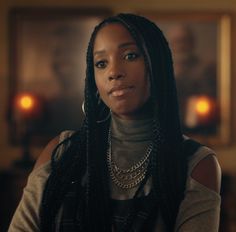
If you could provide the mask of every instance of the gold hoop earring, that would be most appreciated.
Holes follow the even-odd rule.
[[[95,121],[99,124],[107,121],[111,116],[111,110],[109,109],[108,113],[104,119],[99,120]],[[104,110],[102,111],[105,111],[105,107]]]
[[[100,123],[102,123],[108,120],[111,116],[111,110],[109,109],[108,113],[104,119],[98,120],[95,122],[99,124]],[[81,106],[83,114],[86,116],[84,105],[85,103],[83,100],[82,106]],[[105,111],[105,108],[102,110]],[[102,111],[101,115],[103,113]]]
[[[84,103],[85,105],[85,103],[84,100],[81,106],[83,114],[86,115],[85,112]]]

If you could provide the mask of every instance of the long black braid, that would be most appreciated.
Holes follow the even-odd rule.
[[[148,171],[152,177],[152,187],[154,194],[154,200],[158,205],[154,205],[155,209],[159,207],[167,229],[169,231],[173,231],[179,205],[184,195],[185,183],[187,171],[187,160],[184,154],[182,144],[182,134],[179,121],[179,117],[177,97],[171,53],[167,42],[161,31],[156,25],[145,18],[136,15],[128,14],[121,14],[107,19],[98,25],[95,29],[90,40],[87,52],[87,65],[85,87],[85,119],[81,129],[63,143],[67,147],[60,159],[56,160],[53,158],[54,163],[51,174],[48,179],[43,196],[41,212],[41,231],[53,231],[54,226],[55,217],[62,203],[68,187],[71,181],[75,180],[80,183],[86,172],[86,183],[85,188],[78,187],[77,194],[80,200],[78,204],[80,231],[111,231],[110,193],[108,181],[108,173],[106,161],[107,140],[109,124],[109,120],[104,123],[97,124],[98,120],[106,115],[109,110],[104,104],[98,100],[97,89],[94,78],[93,49],[94,41],[98,31],[107,24],[112,23],[120,23],[126,27],[136,42],[144,57],[146,68],[149,75],[151,85],[151,100],[154,107],[153,128],[153,148],[150,165]],[[124,231],[127,231],[135,216],[136,210],[132,210],[127,219]],[[55,155],[60,147],[55,151]]]

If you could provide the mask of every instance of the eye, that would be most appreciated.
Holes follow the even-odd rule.
[[[126,54],[124,58],[127,60],[131,61],[136,59],[140,56],[139,53],[135,52],[130,52]]]
[[[102,60],[100,61],[95,62],[95,67],[101,69],[105,68],[107,63],[106,61]]]

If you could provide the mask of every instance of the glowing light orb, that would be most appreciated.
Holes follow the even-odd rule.
[[[20,105],[22,108],[28,110],[26,109],[31,109],[33,107],[34,103],[34,101],[31,96],[29,96],[25,95],[27,96],[22,96],[20,100]]]
[[[34,96],[30,94],[26,93],[27,94],[22,94],[18,95],[16,99],[17,101],[17,107],[19,110],[27,112],[28,111],[32,111],[35,107],[36,105],[36,101]]]
[[[201,115],[205,115],[209,114],[211,108],[211,104],[209,100],[206,98],[201,98],[200,100],[199,98],[196,104],[196,109],[197,113]]]

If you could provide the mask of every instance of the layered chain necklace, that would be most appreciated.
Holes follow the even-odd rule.
[[[112,158],[112,147],[111,134],[111,130],[109,130],[108,137],[107,163],[109,171],[112,181],[119,187],[123,189],[130,189],[140,184],[145,177],[150,158],[150,156],[153,146],[152,142],[149,145],[144,156],[137,162],[127,169],[123,169],[119,167],[118,166],[114,161]]]

